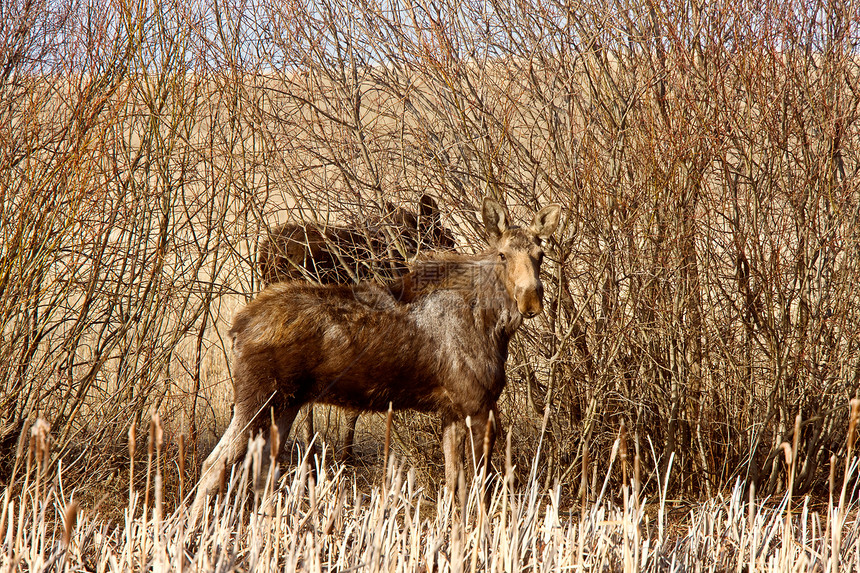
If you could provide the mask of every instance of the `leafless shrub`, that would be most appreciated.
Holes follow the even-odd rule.
[[[409,206],[425,191],[435,195],[461,245],[478,245],[477,199],[488,193],[525,212],[552,201],[566,205],[566,227],[551,246],[552,302],[541,324],[523,332],[509,362],[510,391],[503,396],[502,423],[514,423],[514,457],[526,468],[546,419],[544,483],[578,481],[586,435],[590,460],[604,465],[620,419],[660,454],[641,468],[651,489],[673,455],[672,491],[712,495],[741,477],[768,494],[782,489],[781,443],[795,441],[794,419],[801,412],[795,492],[825,484],[829,456],[843,452],[845,398],[856,397],[860,380],[860,250],[858,5],[853,1],[811,7],[799,2],[741,7],[628,3],[455,4],[225,2],[216,7],[174,1],[154,7],[78,6],[16,0],[2,6],[0,45],[0,309],[3,343],[0,347],[0,446],[10,452],[28,418],[51,418],[59,451],[79,450],[81,467],[123,447],[129,418],[140,424],[156,406],[189,431],[191,449],[209,440],[228,400],[218,394],[230,374],[220,330],[234,306],[259,288],[253,260],[262,231],[288,219],[349,226],[392,203]],[[399,434],[407,448],[420,449],[418,427]]]

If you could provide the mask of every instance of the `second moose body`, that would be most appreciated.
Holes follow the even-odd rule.
[[[260,244],[258,265],[264,283],[268,285],[289,280],[309,279],[322,284],[348,284],[371,278],[394,278],[407,272],[406,261],[422,250],[454,250],[455,243],[452,233],[442,225],[439,209],[433,198],[426,194],[419,197],[419,214],[388,204],[386,216],[359,227],[326,226],[308,223],[287,223],[274,228]]]
[[[536,316],[542,309],[543,288],[538,275],[543,255],[540,245],[556,228],[561,208],[553,204],[536,214],[530,228],[509,227],[507,213],[499,203],[486,198],[482,213],[491,249],[478,256],[449,254],[416,263],[412,271],[388,289],[368,282],[354,287],[283,282],[266,290],[237,314],[230,333],[234,342],[234,416],[221,439],[205,462],[193,509],[195,516],[216,487],[225,464],[234,464],[246,450],[248,433],[257,433],[267,426],[271,407],[281,436],[287,434],[301,406],[310,401],[363,410],[408,409],[439,413],[443,426],[443,446],[447,488],[454,490],[463,467],[463,450],[469,430],[465,420],[470,416],[474,463],[481,459],[485,427],[505,384],[505,366],[510,338],[525,318]],[[496,431],[490,426],[490,447]]]

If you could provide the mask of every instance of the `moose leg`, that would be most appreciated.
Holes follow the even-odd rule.
[[[314,440],[315,435],[314,426],[314,406],[312,403],[307,406],[305,415],[303,419],[302,430],[304,443],[306,448],[314,447],[312,454],[319,454],[319,446],[318,442]]]
[[[247,422],[235,413],[230,424],[215,447],[203,463],[200,479],[197,486],[197,492],[191,508],[192,523],[196,521],[209,496],[217,491],[221,478],[221,473],[226,470],[228,462],[232,465],[244,452],[247,447],[247,438],[242,430]]]
[[[243,415],[243,408],[234,404],[234,414],[230,424],[213,450],[203,463],[200,480],[197,487],[197,493],[191,508],[192,522],[196,522],[209,497],[217,491],[223,473],[235,464],[247,450],[248,437],[266,429],[270,418],[264,408],[260,409],[251,420],[248,415]],[[282,437],[287,435],[301,405],[289,405],[281,409],[276,421],[279,433]],[[278,439],[278,451],[274,452],[277,457],[285,439]],[[267,437],[267,448],[272,447],[267,432],[263,432]]]
[[[283,450],[285,441],[302,405],[292,405],[284,407],[276,420],[277,429],[279,434],[278,449],[274,454],[274,459],[277,460],[280,456]],[[312,413],[312,409],[309,411]]]
[[[357,421],[359,416],[358,411],[347,411],[346,416],[346,430],[344,447],[344,451],[342,459],[345,461],[354,461],[354,444]]]
[[[486,483],[492,469],[491,464],[492,454],[495,442],[496,430],[496,410],[494,405],[489,411],[472,416],[470,420],[471,424],[469,428],[470,432],[469,441],[471,447],[465,449],[472,452],[468,457],[468,461],[474,473],[470,475],[481,476]],[[489,490],[485,493],[489,497]]]
[[[461,419],[448,419],[443,421],[443,431],[442,442],[445,465],[446,486],[452,495],[456,494],[457,486],[460,474],[463,470],[463,462],[464,442],[466,435],[466,428],[465,421]]]

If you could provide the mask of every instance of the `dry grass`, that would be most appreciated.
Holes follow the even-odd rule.
[[[3,490],[0,520],[0,571],[334,571],[358,568],[368,571],[688,571],[829,571],[856,569],[860,564],[860,523],[857,519],[856,457],[844,479],[843,490],[816,512],[807,497],[758,500],[738,483],[728,494],[694,507],[683,517],[669,519],[671,504],[662,485],[656,498],[639,497],[638,454],[627,459],[624,433],[615,442],[609,471],[623,465],[627,478],[620,489],[611,487],[608,474],[595,498],[580,513],[565,510],[561,484],[546,491],[540,486],[542,455],[535,455],[527,482],[511,489],[512,467],[486,482],[476,478],[460,501],[443,494],[431,498],[416,483],[415,470],[393,462],[383,485],[361,488],[348,468],[328,461],[326,450],[311,472],[308,458],[279,477],[275,466],[265,469],[262,437],[252,440],[245,462],[236,466],[222,491],[197,524],[190,524],[183,499],[171,512],[164,512],[163,473],[176,469],[160,462],[159,432],[155,425],[146,479],[149,489],[131,492],[118,520],[108,521],[97,509],[79,501],[81,489],[64,482],[61,466],[47,478],[42,460],[48,457],[47,423],[33,430],[33,454],[19,480]],[[786,445],[787,474],[792,476],[791,447]],[[488,506],[484,509],[482,487],[492,488]]]

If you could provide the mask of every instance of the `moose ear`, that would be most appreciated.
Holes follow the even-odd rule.
[[[484,199],[482,208],[483,220],[488,235],[489,243],[494,244],[508,228],[508,217],[505,209],[500,203],[488,197]]]
[[[557,204],[553,204],[544,208],[535,215],[530,229],[533,234],[542,240],[549,238],[557,228],[561,211],[561,206]]]
[[[422,222],[428,227],[432,225],[436,226],[440,224],[440,215],[437,203],[435,201],[432,197],[426,194],[422,194],[419,200],[419,211]]]

